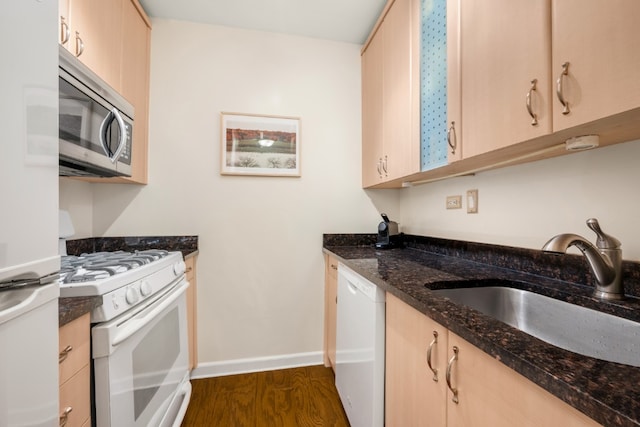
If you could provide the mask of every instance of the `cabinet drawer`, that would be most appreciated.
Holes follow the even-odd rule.
[[[60,354],[59,373],[59,383],[63,384],[84,366],[88,364],[90,359],[90,314],[88,313],[80,317],[65,325],[59,329],[59,350]]]
[[[90,373],[89,364],[87,364],[60,387],[60,405],[59,414],[61,415],[71,408],[67,415],[67,421],[65,427],[78,427],[83,426],[90,417],[91,406],[90,403]]]

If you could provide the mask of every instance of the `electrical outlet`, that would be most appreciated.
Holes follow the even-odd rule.
[[[467,193],[467,213],[478,213],[478,191],[479,190],[476,189],[472,190],[468,190]]]
[[[454,196],[448,196],[446,199],[446,209],[460,209],[462,206],[462,197],[461,195],[458,195]]]

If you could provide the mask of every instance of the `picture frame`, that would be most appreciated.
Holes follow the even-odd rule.
[[[221,175],[230,175],[263,176],[282,177],[301,177],[300,160],[300,118],[294,117],[221,112]]]

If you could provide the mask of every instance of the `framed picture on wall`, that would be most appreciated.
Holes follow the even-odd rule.
[[[296,117],[272,116],[221,112],[221,175],[228,175],[273,176],[280,177],[300,177],[300,119]]]

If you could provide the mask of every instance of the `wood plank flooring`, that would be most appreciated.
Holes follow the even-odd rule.
[[[350,427],[337,393],[333,371],[323,366],[305,367],[203,379],[191,380],[193,389],[190,404],[181,427],[314,427],[319,426]]]

